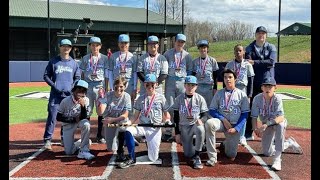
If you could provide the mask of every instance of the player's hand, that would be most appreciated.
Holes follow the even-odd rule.
[[[84,107],[85,105],[85,98],[80,98],[78,101],[81,106]]]
[[[107,124],[112,124],[114,122],[114,118],[110,117],[105,117],[104,120],[104,122],[102,123]]]
[[[180,134],[176,134],[175,136],[175,140],[177,144],[181,144],[181,138]]]
[[[131,101],[134,101],[136,99],[137,91],[135,90],[133,90],[131,94]]]
[[[197,119],[196,123],[198,127],[199,126],[204,124],[203,123],[201,119]]]
[[[234,128],[231,128],[226,131],[231,134],[234,134],[238,131]]]
[[[256,133],[258,137],[260,137],[261,138],[264,132],[267,127],[267,126],[268,125],[264,124],[259,128],[257,129],[257,133]]]
[[[121,124],[124,126],[130,126],[132,123],[130,120]]]
[[[228,120],[226,119],[225,119],[222,121],[224,126],[228,131],[231,127],[232,129],[232,126]]]
[[[254,61],[250,59],[247,61],[252,65],[254,65]]]

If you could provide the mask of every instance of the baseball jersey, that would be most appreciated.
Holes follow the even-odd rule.
[[[110,56],[109,63],[109,70],[112,71],[114,81],[117,77],[121,76],[126,77],[124,78],[129,79],[133,78],[133,75],[136,71],[136,56],[134,56],[131,52],[121,53],[121,51],[118,51],[116,52]]]
[[[195,124],[198,119],[200,119],[200,113],[207,112],[208,110],[207,105],[205,100],[200,94],[196,93],[194,93],[192,97],[193,98],[187,98],[186,94],[180,94],[175,100],[175,102],[171,108],[174,110],[179,111],[179,120],[180,118],[179,124],[182,125],[191,125]],[[192,120],[187,118],[187,117],[191,115],[193,118]]]
[[[202,59],[199,57],[193,60],[193,72],[196,72],[196,76],[198,81],[198,84],[213,84],[214,82],[213,78],[212,77],[212,72],[214,71],[218,71],[219,69],[218,64],[215,58],[208,56],[204,59]],[[203,79],[202,77],[203,75]]]
[[[76,117],[80,115],[81,111],[81,105],[79,103],[75,102],[73,95],[67,97],[62,100],[58,109],[58,112],[62,114],[63,116],[68,117]],[[89,100],[88,97],[84,97],[86,110],[87,112],[87,116],[89,116],[90,108],[89,104]]]
[[[106,96],[107,97],[106,104],[106,108],[102,116],[105,117],[118,117],[124,113],[127,109],[127,111],[131,111],[131,98],[129,94],[125,92],[123,92],[124,94],[120,97],[116,97],[114,91],[110,91],[112,92],[108,92]],[[128,119],[128,118],[124,120],[125,121],[129,120]]]
[[[192,62],[192,58],[190,54],[187,51],[183,50],[180,52],[176,52],[174,47],[164,53],[164,55],[168,62],[168,76],[186,77],[187,75],[187,71],[193,72],[192,71],[193,66]]]
[[[86,55],[81,59],[80,68],[84,74],[84,80],[89,83],[92,82],[99,82],[104,80],[105,78],[105,73],[108,69],[108,58],[106,55],[99,53],[98,57],[94,56],[93,57],[91,53]],[[92,74],[96,74],[96,76],[92,76]]]
[[[149,53],[146,53],[139,58],[137,65],[137,72],[144,72],[145,76],[147,74],[155,74],[157,78],[161,75],[159,74],[168,74],[168,63],[166,58],[162,55],[158,53],[154,58],[149,57]]]
[[[247,86],[248,84],[248,77],[251,77],[255,75],[253,69],[252,65],[246,60],[243,59],[241,63],[239,63],[235,60],[232,60],[227,63],[225,68],[233,70],[237,75],[236,83],[236,87],[238,85],[243,86]]]
[[[269,120],[267,119],[274,119],[278,116],[280,116],[284,115],[283,105],[281,97],[278,94],[274,93],[273,97],[272,97],[270,102],[266,102],[266,101],[264,98],[263,93],[260,93],[253,98],[251,113],[251,117],[256,118],[260,117],[258,118],[263,122],[261,123],[265,123]]]
[[[152,96],[148,97],[146,94],[139,96],[135,103],[134,108],[135,109],[141,112],[140,117],[140,123],[144,124],[148,124],[161,123],[162,121],[162,116],[164,111],[168,111],[170,107],[167,102],[165,98],[162,94],[155,92],[154,96]]]
[[[210,109],[215,110],[216,110],[221,114],[227,119],[228,119],[231,124],[236,124],[240,117],[241,113],[250,112],[250,108],[248,99],[246,93],[237,88],[231,91],[226,90],[226,88],[224,88],[217,91],[212,100],[210,105]]]

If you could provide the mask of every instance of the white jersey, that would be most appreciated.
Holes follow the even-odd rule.
[[[204,59],[202,59],[199,57],[193,60],[193,72],[196,72],[196,76],[198,81],[198,84],[214,84],[214,81],[212,77],[212,72],[214,71],[218,71],[219,69],[218,63],[217,62],[215,58],[208,56]]]
[[[110,56],[109,63],[109,70],[112,71],[114,81],[117,77],[121,76],[125,77],[127,79],[131,79],[136,71],[136,60],[137,62],[136,56],[134,56],[131,52],[123,53],[120,52],[122,51],[118,51],[116,52]]]
[[[155,74],[157,78],[161,75],[159,74],[168,74],[168,64],[167,60],[163,55],[159,54],[158,54],[153,58],[149,56],[149,53],[146,53],[139,58],[137,65],[137,72],[142,72],[145,74],[143,75],[150,74]]]
[[[98,57],[94,56],[93,57],[91,53],[86,55],[81,59],[80,68],[84,74],[84,80],[90,84],[90,82],[97,82],[104,81],[106,72],[108,69],[108,58],[106,55],[99,53]]]
[[[164,55],[168,62],[168,76],[186,77],[188,71],[192,72],[193,65],[192,62],[192,58],[190,54],[187,51],[183,50],[180,52],[176,52],[174,47],[164,53]]]
[[[254,72],[252,65],[247,61],[243,59],[241,63],[239,63],[234,60],[232,60],[227,63],[225,68],[233,70],[237,75],[236,84],[236,88],[239,84],[239,86],[247,86],[248,84],[248,77],[251,77],[255,75]]]
[[[80,115],[81,111],[81,105],[78,103],[73,99],[73,95],[67,97],[62,100],[58,109],[58,112],[62,114],[65,117],[78,117]],[[86,110],[87,112],[87,116],[89,116],[90,109],[89,104],[89,99],[86,97],[84,97]]]

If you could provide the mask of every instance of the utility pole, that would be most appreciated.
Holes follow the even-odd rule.
[[[277,33],[278,39],[278,43],[277,58],[277,62],[279,62],[279,60],[280,56],[279,58],[280,52],[280,26],[281,12],[281,0],[279,0],[279,9],[278,24],[278,35]]]
[[[149,35],[148,34],[148,8],[149,10],[148,5],[148,0],[146,0],[146,37],[147,35],[146,40],[147,40]]]

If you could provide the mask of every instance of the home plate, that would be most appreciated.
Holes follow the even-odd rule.
[[[150,161],[148,157],[148,155],[146,155],[142,156],[136,157],[136,164],[162,164],[162,159],[158,159],[154,162]]]

